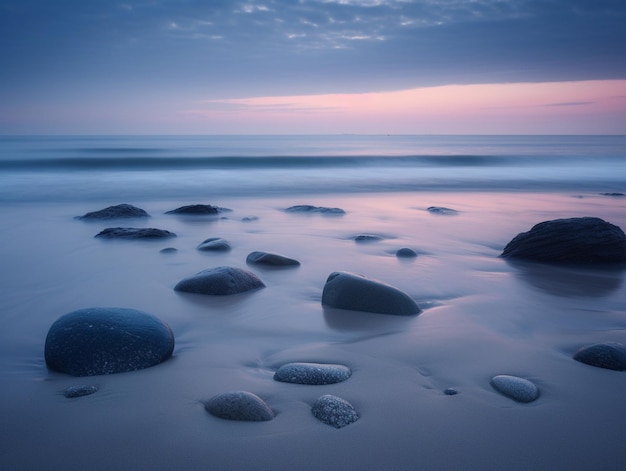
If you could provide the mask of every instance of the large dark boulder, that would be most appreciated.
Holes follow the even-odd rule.
[[[548,263],[601,264],[626,262],[626,234],[617,226],[595,217],[581,217],[579,218],[559,219],[542,222],[532,227],[530,231],[519,234],[508,243],[501,254],[504,258],[529,260]]]
[[[175,234],[166,230],[151,228],[127,228],[117,227],[115,228],[107,228],[98,233],[95,237],[99,238],[114,239],[165,239],[177,236]]]
[[[410,315],[419,314],[421,310],[414,300],[407,294],[396,288],[380,281],[367,278],[361,275],[344,272],[334,272],[328,278],[323,289],[322,304],[331,307],[349,310],[398,315]]]
[[[149,217],[149,214],[144,210],[129,204],[118,204],[120,205],[110,206],[101,210],[86,213],[82,216],[77,216],[76,219],[89,220],[105,220],[123,218],[140,218]]]
[[[123,308],[87,308],[66,314],[53,323],[49,330],[45,343],[45,362],[50,369],[76,376],[90,376],[117,373],[138,370],[156,365],[171,357],[174,347],[174,336],[169,326],[153,315],[138,310]]]
[[[265,285],[255,274],[243,269],[226,266],[221,266],[204,270],[190,277],[181,280],[174,288],[177,291],[209,295],[232,295],[258,289],[265,287]]]
[[[583,347],[576,352],[573,357],[575,360],[592,366],[618,371],[622,371],[626,370],[626,348],[623,344],[616,342],[607,342],[605,343],[594,344]]]

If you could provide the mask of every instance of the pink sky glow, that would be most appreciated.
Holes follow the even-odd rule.
[[[461,85],[453,85],[374,93],[259,97],[221,100],[208,100],[199,107],[184,112],[186,125],[199,132],[228,133],[332,133],[461,134],[599,134],[626,134],[626,80],[602,81]]]

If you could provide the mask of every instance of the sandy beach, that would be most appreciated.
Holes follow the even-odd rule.
[[[510,469],[623,469],[623,373],[589,366],[572,360],[573,353],[584,344],[608,341],[626,342],[626,296],[622,271],[566,269],[534,264],[511,264],[498,256],[510,238],[543,220],[592,215],[626,228],[625,198],[589,192],[478,192],[474,191],[315,195],[229,198],[209,201],[126,201],[144,208],[152,217],[133,226],[163,228],[178,235],[166,241],[99,240],[93,236],[105,227],[124,225],[108,221],[86,222],[73,217],[107,206],[93,202],[3,205],[2,212],[6,225],[2,239],[0,365],[2,373],[0,467],[7,470],[210,469],[317,470]],[[74,310],[95,306],[135,308],[155,315],[171,326],[177,343],[172,358],[157,366],[133,372],[78,378],[47,370],[42,351],[48,328],[59,316]],[[424,311],[416,316],[395,316],[333,309],[320,305],[325,279],[333,271],[348,271],[381,280],[408,293]],[[251,270],[267,285],[264,289],[235,296],[204,296],[173,291],[177,281],[207,268],[226,265]],[[268,422],[227,421],[206,413],[203,403],[218,393],[241,390],[255,393],[277,414]],[[343,363],[353,375],[342,383],[313,386],[275,382],[274,371],[287,362]],[[325,393],[339,396],[354,405],[360,420],[339,430],[320,422],[310,413],[313,402]],[[500,373],[522,377],[538,385],[541,397],[529,404],[519,403],[495,391],[489,380]],[[283,254],[302,262],[297,268],[273,269],[247,266],[246,255],[257,250]],[[163,214],[181,205],[202,202],[233,209],[214,218]],[[289,214],[283,209],[296,203],[343,208],[344,216]],[[197,251],[196,246],[209,236],[229,240],[231,251],[215,253]],[[71,385],[97,385],[98,393],[68,400],[62,392]],[[398,259],[394,253],[401,247],[413,248],[419,255],[412,259]],[[361,233],[381,236],[379,241],[357,243],[353,238]],[[452,215],[434,214],[426,209],[434,205],[458,211]],[[166,246],[178,249],[173,253],[160,253]],[[443,393],[453,387],[457,395]]]

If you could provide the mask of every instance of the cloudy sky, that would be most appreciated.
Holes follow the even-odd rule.
[[[626,2],[620,0],[267,0],[236,1],[208,0],[54,0],[0,0],[0,134],[62,133],[67,134],[380,133],[427,134],[468,133],[626,133]]]

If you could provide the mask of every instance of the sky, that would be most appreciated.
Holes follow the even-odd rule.
[[[322,134],[326,133],[401,134],[626,134],[626,3],[622,0],[263,0],[240,1],[200,0],[0,0],[0,134]]]

